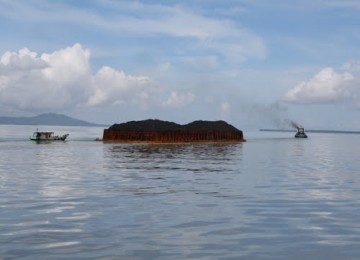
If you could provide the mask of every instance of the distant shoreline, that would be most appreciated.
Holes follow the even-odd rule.
[[[105,128],[111,126],[106,124],[102,125],[77,125],[59,124],[48,124],[44,123],[38,124],[28,124],[14,123],[16,124],[8,123],[0,123],[0,126],[33,126],[37,127],[42,126],[52,126],[57,127],[55,126],[62,127],[96,127]]]
[[[327,133],[344,134],[360,134],[360,131],[355,131],[337,130],[306,130],[306,132],[311,133]],[[296,132],[295,130],[283,129],[260,129],[260,131],[269,132]]]

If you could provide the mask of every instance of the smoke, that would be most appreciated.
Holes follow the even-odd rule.
[[[290,127],[295,129],[302,128],[302,125],[288,118],[279,118],[273,121],[277,122],[279,121],[282,123],[278,123],[273,126],[280,128],[281,129],[286,129]]]
[[[267,128],[268,127],[274,127],[280,129],[287,129],[292,128],[296,129],[303,126],[294,120],[290,118],[288,114],[288,110],[286,106],[279,102],[277,102],[270,104],[254,104],[242,105],[241,109],[242,113],[246,114],[248,121],[253,125]]]
[[[301,128],[303,127],[299,124],[293,121],[294,120],[287,119],[288,123],[288,125],[295,129]]]
[[[301,126],[293,121],[291,121],[291,126],[296,129],[301,127]]]

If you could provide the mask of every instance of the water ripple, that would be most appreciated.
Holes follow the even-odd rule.
[[[191,144],[171,145],[117,144],[83,141],[37,145],[27,142],[0,142],[0,259],[59,259],[63,258],[100,259],[301,259],[305,256],[311,259],[357,259],[360,255],[358,245],[360,241],[360,188],[359,167],[360,141],[342,136],[333,137],[319,135],[304,142],[291,138],[251,140],[243,144]]]

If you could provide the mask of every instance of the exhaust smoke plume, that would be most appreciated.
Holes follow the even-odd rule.
[[[301,126],[293,121],[291,121],[291,126],[296,129],[300,128]]]
[[[250,121],[254,124],[260,125],[260,127],[267,127],[271,126],[280,129],[287,129],[292,128],[296,129],[302,126],[289,118],[287,107],[280,103],[281,102],[277,102],[272,104],[267,105],[259,104],[254,104],[242,107],[242,112],[246,113],[249,121]]]
[[[285,119],[287,126],[290,126],[295,129],[302,128],[302,126],[294,121],[289,119]]]
[[[279,124],[275,124],[275,126],[281,129],[286,129],[290,127],[295,129],[302,128],[302,126],[294,121],[288,118],[282,118],[284,119],[279,119],[275,120],[275,122],[278,121],[282,122]]]

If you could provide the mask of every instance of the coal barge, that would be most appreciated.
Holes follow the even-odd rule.
[[[107,129],[104,129],[102,141],[127,142],[142,142],[165,143],[180,143],[203,142],[244,142],[245,140],[242,131],[229,124],[224,121],[197,121],[184,125],[177,124],[173,122],[164,121],[156,119],[147,119],[149,120],[133,121],[113,125]]]

